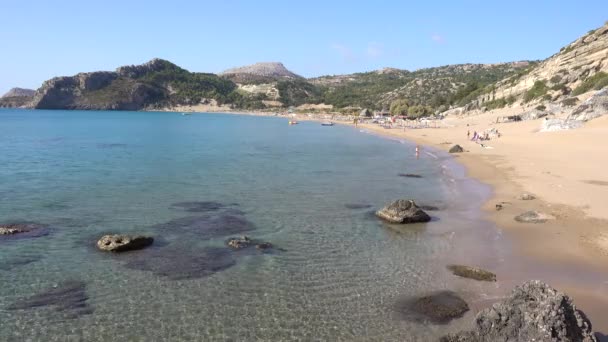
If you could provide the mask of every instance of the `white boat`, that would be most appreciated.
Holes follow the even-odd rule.
[[[183,116],[188,115],[192,115],[192,113],[188,113],[184,112],[180,114]]]
[[[322,122],[321,125],[324,126],[332,126],[335,124],[332,122]]]

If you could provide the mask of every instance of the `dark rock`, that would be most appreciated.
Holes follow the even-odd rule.
[[[114,234],[115,235],[105,235],[100,238],[97,242],[97,248],[103,251],[118,252],[130,251],[142,249],[152,244],[154,240],[153,237],[146,236]]]
[[[87,303],[88,297],[85,283],[80,281],[65,281],[54,286],[40,293],[27,298],[21,299],[8,307],[9,310],[24,310],[50,306],[56,311],[64,313],[67,318],[75,318],[79,316],[92,313],[93,309]]]
[[[547,214],[542,213],[535,211],[527,211],[515,217],[514,219],[519,222],[526,223],[542,223],[546,222],[551,219],[555,218]]]
[[[231,238],[226,241],[226,245],[231,248],[236,249],[242,249],[251,246],[252,242],[250,238],[246,236],[242,236],[238,238]]]
[[[235,265],[232,252],[226,248],[208,247],[200,249],[187,246],[181,246],[171,245],[166,247],[157,249],[148,249],[133,255],[132,259],[125,264],[128,268],[139,270],[148,271],[160,276],[175,280],[202,278],[229,268]]]
[[[522,194],[519,198],[521,200],[534,200],[536,197],[533,195],[526,193]]]
[[[255,229],[255,226],[249,221],[240,215],[222,213],[218,215],[211,215],[193,216],[175,219],[162,224],[153,226],[153,228],[168,231],[184,231],[197,234],[199,238],[206,239],[235,234],[241,234]]]
[[[568,296],[539,281],[529,281],[515,288],[510,297],[480,312],[475,319],[475,326],[473,330],[445,336],[440,340],[445,342],[468,341],[564,341],[581,341],[588,342],[597,341],[592,331],[592,325],[583,312],[579,311]]]
[[[377,216],[391,223],[396,223],[401,224],[408,223],[427,222],[431,220],[430,216],[417,206],[413,200],[408,200],[400,199],[402,200],[397,200],[376,212]]]
[[[33,222],[21,221],[23,222],[18,222],[0,223],[0,240],[4,240],[18,238],[34,238],[48,235],[50,232],[49,226]]]
[[[426,211],[437,211],[442,210],[437,206],[424,204],[420,204],[422,205],[419,205],[419,208]]]
[[[413,178],[421,178],[424,176],[416,174],[403,173],[399,173],[398,176],[402,177]]]
[[[478,268],[468,266],[460,265],[450,265],[446,267],[455,275],[466,278],[482,281],[496,281],[496,276],[494,273]]]
[[[191,201],[189,202],[178,202],[171,205],[172,208],[184,210],[188,212],[207,212],[214,211],[222,209],[227,206],[219,202],[209,201]]]
[[[349,204],[345,204],[345,207],[348,209],[355,209],[353,210],[360,209],[367,209],[372,207],[372,205],[366,204],[351,203]]]
[[[273,245],[269,242],[264,242],[256,244],[256,249],[261,250],[265,250],[273,248]]]
[[[464,149],[458,144],[451,147],[448,152],[451,153],[460,153],[464,152]]]
[[[396,309],[404,319],[420,322],[429,322],[437,324],[447,324],[452,320],[463,316],[469,309],[467,303],[452,291],[440,291],[431,294],[416,298],[404,300],[397,303]]]

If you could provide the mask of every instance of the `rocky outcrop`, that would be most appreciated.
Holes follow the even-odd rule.
[[[115,252],[122,252],[134,250],[142,249],[152,244],[154,240],[153,238],[148,236],[130,235],[114,234],[116,235],[106,235],[100,238],[97,243],[97,247],[102,251]]]
[[[252,242],[250,238],[246,236],[240,236],[242,237],[228,239],[226,243],[227,246],[233,249],[242,249],[251,246]]]
[[[544,223],[548,221],[549,220],[554,219],[554,217],[550,215],[536,211],[527,211],[515,217],[514,219],[519,222],[524,223]]]
[[[565,342],[573,341],[592,342],[596,341],[592,331],[591,323],[582,312],[578,310],[570,298],[564,294],[539,281],[529,281],[515,288],[510,297],[480,312],[475,319],[475,326],[473,330],[450,335],[442,338],[442,342],[521,341],[546,341]]]
[[[1,97],[0,98],[17,97],[33,97],[35,93],[35,90],[16,87],[11,89]]]
[[[22,221],[20,222],[14,222],[0,223],[0,240],[4,240],[26,238],[32,238],[44,236],[48,235],[51,232],[48,225],[32,222]]]
[[[461,277],[466,278],[482,281],[496,281],[496,275],[493,273],[479,268],[462,265],[450,265],[446,267],[454,274]]]
[[[595,93],[588,99],[584,102],[575,108],[572,112],[568,117],[569,120],[572,120],[585,122],[593,119],[599,117],[608,113],[608,87],[603,89]]]
[[[302,77],[288,70],[282,63],[278,62],[261,62],[246,66],[229,69],[224,71],[219,75],[227,76],[234,75],[245,74],[264,77],[277,78],[300,78]]]
[[[520,201],[521,200],[533,200],[537,198],[533,195],[528,193],[524,193],[519,196]]]
[[[458,144],[451,147],[448,152],[451,153],[460,153],[464,152],[464,149]]]
[[[376,212],[376,216],[391,223],[401,224],[410,223],[427,222],[431,220],[430,216],[417,206],[413,200],[400,199],[395,201]]]
[[[30,89],[18,88],[13,88],[10,90],[0,98],[0,108],[25,108],[30,105],[34,95],[35,91]]]
[[[567,130],[574,129],[582,127],[582,122],[574,120],[558,119],[549,119],[545,118],[542,123],[540,130],[542,132],[547,132]]]

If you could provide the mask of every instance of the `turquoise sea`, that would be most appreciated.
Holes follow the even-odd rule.
[[[497,294],[496,285],[455,278],[444,267],[449,263],[468,263],[492,268],[501,262],[505,250],[500,231],[482,219],[479,207],[490,194],[490,189],[464,176],[464,171],[449,155],[424,148],[417,160],[412,142],[385,139],[347,126],[324,127],[313,121],[289,127],[285,118],[215,114],[192,114],[144,112],[0,110],[0,223],[25,220],[48,225],[48,235],[32,238],[0,240],[0,341],[380,341],[429,340],[471,324],[474,310],[450,324],[438,325],[405,319],[394,310],[398,300],[445,288],[460,293],[472,308]],[[417,202],[439,207],[430,223],[400,227],[385,225],[370,213],[396,198],[414,198]],[[94,241],[106,232],[153,234],[156,244],[147,250],[112,256],[95,250]],[[272,252],[232,252],[224,246],[226,238],[243,234],[276,245]],[[60,295],[60,303],[15,308],[15,304],[51,289],[60,292],[67,282],[78,286]],[[422,178],[399,177],[399,173],[421,174]]]

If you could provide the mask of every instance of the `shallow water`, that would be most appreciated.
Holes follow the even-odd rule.
[[[88,341],[295,340],[367,341],[428,340],[470,324],[472,312],[446,326],[403,320],[393,308],[400,299],[444,288],[460,293],[472,306],[496,294],[496,284],[473,282],[455,278],[445,268],[446,263],[467,262],[490,267],[500,262],[506,246],[497,228],[482,220],[478,207],[489,195],[489,189],[463,176],[465,171],[444,154],[426,149],[417,160],[410,142],[384,139],[344,126],[323,127],[312,121],[289,127],[286,119],[212,114],[184,116],[172,113],[1,110],[0,121],[0,221],[27,220],[51,225],[51,234],[34,239],[0,240],[0,299],[0,340]],[[81,281],[86,284],[87,306],[91,312],[73,317],[50,305],[26,310],[9,310],[10,305],[66,281]],[[369,212],[393,199],[405,197],[440,207],[429,224],[392,228],[376,220]],[[115,256],[99,253],[92,247],[96,237],[106,232],[147,233],[156,236],[158,244],[150,250]],[[240,253],[219,251],[227,238],[243,232],[255,239],[267,241],[280,248],[268,254],[253,250]],[[228,216],[233,216],[229,235],[215,229],[224,226]],[[399,173],[421,174],[423,178],[399,177]],[[204,258],[219,259],[206,266]]]

